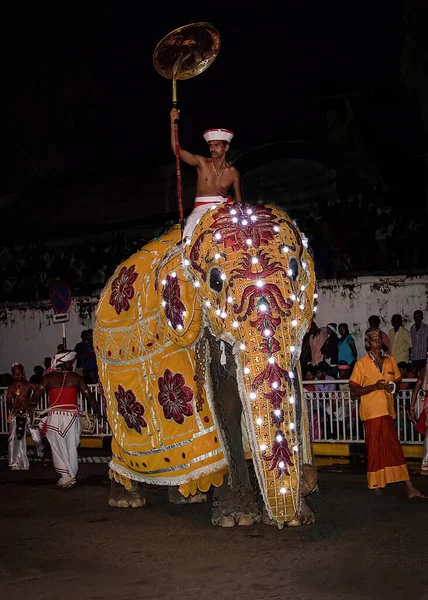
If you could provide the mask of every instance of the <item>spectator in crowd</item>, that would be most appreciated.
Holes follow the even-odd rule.
[[[357,418],[357,408],[355,398],[352,397],[351,390],[349,383],[352,373],[352,368],[348,363],[339,361],[338,370],[338,379],[342,380],[346,380],[346,383],[339,383],[339,390],[343,396],[339,400],[339,407],[336,414],[339,427],[339,432],[344,431],[346,436],[349,437],[358,433],[359,438],[363,439],[364,435],[363,434],[361,422]]]
[[[350,366],[351,365],[344,361],[339,361],[338,370],[338,380],[349,380],[352,371]],[[339,385],[339,390],[342,392],[349,392],[350,390],[349,382],[345,383]]]
[[[43,374],[45,375],[50,372],[52,359],[51,357],[45,357],[44,360],[44,372]]]
[[[44,372],[44,368],[41,366],[35,366],[33,370],[34,372],[30,379],[30,383],[36,384],[38,385],[41,381],[43,377]]]
[[[310,332],[309,341],[311,352],[311,364],[315,366],[322,362],[324,358],[323,354],[321,350],[329,335],[326,327],[320,328],[319,329],[314,320],[311,325]]]
[[[383,331],[380,328],[380,317],[376,315],[371,315],[368,320],[369,326],[370,328],[379,329],[381,334],[382,342],[382,350],[389,353],[390,351],[390,341],[387,334]]]
[[[312,415],[310,420],[311,438],[314,440],[322,439],[323,435],[322,427],[321,425],[322,421],[318,413],[318,409],[320,409],[320,413],[323,413],[323,408],[317,402],[312,393],[315,392],[315,385],[312,383],[304,383],[304,391],[310,393],[311,395],[308,399],[309,414]],[[305,368],[304,373],[304,379],[307,381],[314,381],[315,377],[316,369],[313,365],[308,364]]]
[[[76,354],[76,363],[75,372],[82,376],[83,376],[83,355],[85,344],[87,340],[88,334],[87,330],[83,330],[81,333],[81,341],[76,344],[74,351]]]
[[[95,352],[93,342],[93,330],[89,329],[86,333],[87,333],[82,352],[83,369],[84,377],[86,383],[96,383],[98,379],[97,374],[97,365]]]
[[[314,381],[315,377],[315,368],[311,365],[307,365],[304,372],[304,379],[307,381]],[[312,384],[305,383],[304,388],[305,391],[310,392],[314,392],[315,390],[315,386],[316,385]]]
[[[412,341],[410,331],[406,329],[402,326],[402,318],[400,314],[394,314],[391,320],[392,327],[389,332],[389,338],[391,345],[391,353],[397,363],[409,363],[410,350],[412,345]]]
[[[321,350],[323,356],[323,360],[329,365],[331,374],[336,373],[338,362],[338,346],[337,323],[329,323],[326,328],[328,336]]]
[[[327,439],[334,439],[338,438],[338,429],[336,412],[339,407],[338,399],[334,393],[337,389],[334,377],[328,374],[330,372],[330,368],[327,362],[323,361],[316,366],[315,392],[323,392],[326,394],[320,401],[320,412],[318,416],[323,427]],[[318,380],[324,383],[317,383]]]
[[[420,309],[414,312],[414,325],[410,328],[411,338],[411,358],[412,364],[417,374],[424,368],[427,363],[428,333],[428,326],[423,321],[423,313]]]
[[[342,365],[343,370],[343,365],[347,364],[351,368],[355,362],[357,358],[357,351],[355,342],[354,338],[350,335],[348,325],[345,323],[341,323],[339,326],[339,335],[340,335],[338,343],[338,355],[339,365]]]
[[[412,366],[408,363],[403,361],[398,363],[398,366],[401,373],[402,379],[412,379],[416,378],[415,372],[413,371]],[[411,388],[412,384],[408,382],[401,381],[399,385],[399,390],[406,390]]]
[[[335,379],[330,375],[328,375],[329,371],[329,366],[326,362],[322,361],[317,365],[316,369],[315,390],[321,392],[335,392],[337,387],[335,383]],[[322,383],[316,383],[318,382],[324,382]],[[334,382],[332,383],[326,383],[328,382]]]
[[[13,378],[11,374],[9,373],[4,373],[0,375],[0,388],[6,388],[10,386],[13,382]]]

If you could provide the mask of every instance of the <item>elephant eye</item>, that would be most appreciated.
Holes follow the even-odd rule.
[[[220,292],[222,291],[223,283],[223,281],[221,277],[221,272],[218,268],[213,268],[210,272],[210,287],[213,291]]]
[[[295,258],[291,258],[289,262],[289,268],[292,273],[291,276],[294,282],[298,277],[299,271],[299,266],[297,261]]]

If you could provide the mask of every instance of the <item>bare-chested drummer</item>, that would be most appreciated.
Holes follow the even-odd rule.
[[[197,189],[194,209],[187,219],[184,230],[183,238],[190,238],[197,223],[203,214],[209,210],[213,205],[226,202],[229,194],[233,192],[235,202],[242,202],[240,176],[238,171],[226,161],[226,154],[234,134],[230,131],[223,129],[209,129],[202,135],[208,144],[211,158],[206,158],[200,155],[194,154],[180,148],[180,159],[184,162],[197,168]],[[173,109],[170,114],[171,120],[171,146],[175,156],[174,120],[179,119],[179,110]]]
[[[27,381],[24,369],[21,364],[15,363],[12,366],[13,383],[8,387],[7,394],[8,421],[10,428],[10,433],[8,441],[8,455],[9,467],[13,470],[29,470],[29,462],[27,454],[26,441],[28,432],[34,441],[39,459],[43,459],[43,445],[40,432],[38,428],[32,426],[31,422],[32,412],[37,402],[34,401],[33,394],[35,389],[35,385]]]

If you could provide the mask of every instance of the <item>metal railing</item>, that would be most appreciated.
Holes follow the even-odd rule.
[[[311,433],[314,442],[335,443],[364,443],[364,429],[363,424],[359,417],[359,399],[351,398],[347,380],[328,380],[324,382],[310,381],[303,382],[304,388],[310,385],[315,387],[314,391],[305,391],[305,399],[308,404]],[[396,399],[396,424],[399,441],[403,444],[423,444],[423,437],[416,432],[413,424],[409,419],[407,413],[410,403],[415,379],[402,380],[410,384],[410,388],[398,392]],[[98,403],[102,417],[96,424],[94,432],[90,434],[82,433],[82,436],[97,437],[111,436],[111,432],[105,414],[105,408],[100,398],[98,386],[91,384],[89,386]],[[6,388],[0,388],[0,435],[8,435],[9,429],[7,421]],[[423,392],[420,391],[416,406],[416,414],[420,414],[423,407]],[[324,384],[336,386],[336,391],[317,391],[317,387]],[[86,398],[79,397],[79,407],[83,412],[88,411]],[[38,408],[45,410],[48,406],[48,399],[46,395],[41,398]]]
[[[109,426],[105,413],[105,409],[104,404],[101,400],[97,383],[88,385],[88,386],[95,397],[98,404],[101,415],[101,420],[96,420],[94,432],[90,433],[81,432],[83,437],[104,437],[111,436],[111,432]],[[9,426],[7,420],[7,413],[6,396],[7,388],[0,388],[0,435],[9,435]],[[91,412],[86,399],[80,395],[79,398],[79,409],[83,412]],[[37,407],[39,410],[44,410],[48,408],[48,398],[46,394],[41,397]]]
[[[304,381],[305,397],[308,404],[311,433],[312,438],[314,442],[336,443],[364,443],[364,426],[359,417],[360,398],[351,398],[349,387],[347,380],[328,380],[321,382],[315,381]],[[407,413],[410,405],[415,379],[404,379],[402,383],[409,383],[411,387],[399,391],[396,397],[396,425],[398,437],[401,444],[423,444],[423,437],[416,432],[413,424],[410,420]],[[418,416],[423,408],[423,392],[421,391],[418,396],[415,412]],[[336,391],[318,391],[317,387],[324,384],[336,386]],[[307,391],[308,386],[315,387],[314,391]]]

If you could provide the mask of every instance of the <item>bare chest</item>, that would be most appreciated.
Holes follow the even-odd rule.
[[[223,167],[217,170],[213,162],[209,160],[202,167],[199,174],[199,183],[207,186],[214,187],[218,189],[229,189],[233,185],[234,179],[234,171],[232,171],[230,167]]]

